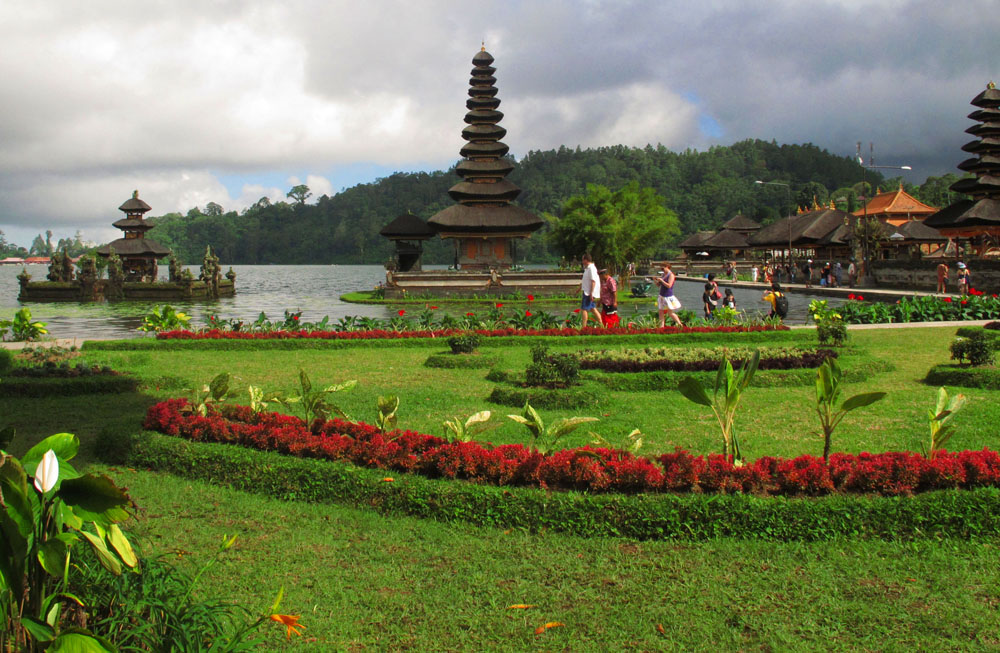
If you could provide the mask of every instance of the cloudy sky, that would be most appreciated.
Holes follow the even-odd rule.
[[[842,156],[853,154],[856,141],[875,142],[876,164],[912,165],[911,181],[958,170],[970,101],[992,79],[1000,80],[1000,8],[995,0],[731,0],[539,0],[471,3],[440,0],[383,1],[95,0],[3,0],[0,7],[0,225],[9,240],[25,245],[41,230],[104,241],[115,236],[116,207],[137,188],[156,215],[217,202],[227,210],[243,208],[264,196],[280,200],[295,183],[307,183],[316,197],[399,171],[444,169],[458,159],[470,61],[483,40],[494,57],[508,143],[515,155],[559,146],[661,143],[671,149],[702,148],[754,137],[786,143],[812,142]]]

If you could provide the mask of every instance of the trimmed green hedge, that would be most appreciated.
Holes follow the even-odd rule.
[[[447,352],[431,355],[424,363],[425,366],[435,368],[446,368],[450,369],[463,368],[470,368],[477,369],[494,367],[499,361],[499,357],[495,355],[485,355],[477,353],[469,354],[454,354]]]
[[[995,536],[1000,534],[1000,491],[995,489],[932,492],[911,497],[848,496],[836,495],[817,499],[768,497],[744,495],[626,495],[555,492],[526,488],[482,486],[462,481],[434,480],[415,475],[358,468],[351,465],[283,456],[229,445],[198,443],[148,432],[137,435],[106,432],[99,438],[97,454],[108,462],[163,471],[187,478],[282,499],[368,507],[385,514],[400,514],[500,528],[518,528],[533,532],[551,530],[584,537],[623,537],[641,540],[675,539],[703,540],[721,537],[762,540],[823,540],[845,537],[900,539]]]
[[[566,336],[507,336],[483,337],[480,349],[484,348],[543,343],[554,347],[571,345],[579,348],[618,345],[685,346],[694,343],[704,346],[715,344],[730,346],[757,343],[784,344],[805,343],[816,344],[815,330],[809,329],[797,329],[789,331],[769,331],[738,333],[704,333]],[[255,351],[315,349],[342,349],[352,347],[382,348],[387,347],[442,347],[442,338],[357,339],[352,340],[294,339],[253,340],[199,340],[135,338],[123,340],[86,341],[81,348],[85,351],[144,351],[153,350],[166,351],[177,350],[200,351],[210,350]]]
[[[285,351],[303,349],[345,349],[349,347],[442,347],[442,338],[395,338],[344,340],[324,340],[316,338],[295,338],[268,340],[158,340],[154,338],[132,338],[127,340],[87,340],[81,348],[85,351],[240,351]],[[585,336],[503,336],[483,337],[480,349],[494,347],[542,343],[554,346],[572,345],[579,348],[615,345],[657,345],[663,347],[688,345],[694,343],[704,346],[715,344],[724,345],[758,343],[775,343],[790,344],[807,342],[815,345],[816,333],[811,329],[797,329],[793,331],[754,331],[747,333],[680,333],[668,334],[646,333],[633,335]]]
[[[995,390],[1000,390],[1000,369],[994,366],[965,366],[953,364],[940,364],[931,368],[924,380],[925,384],[937,386],[956,386]]]
[[[488,402],[518,408],[522,408],[527,402],[536,408],[559,409],[572,409],[598,406],[599,393],[595,390],[587,390],[576,387],[561,389],[531,388],[519,388],[507,386],[497,386],[487,398]]]
[[[30,397],[71,396],[89,394],[109,394],[133,392],[138,388],[139,378],[127,375],[92,375],[75,377],[4,377],[0,382],[0,397]]]
[[[1000,331],[985,328],[981,326],[965,326],[959,327],[956,331],[956,336],[967,337],[980,333],[984,334],[995,350],[1000,350]]]
[[[708,372],[664,371],[624,373],[609,373],[587,370],[582,373],[582,378],[596,382],[611,390],[636,392],[666,390],[676,390],[683,378],[691,376],[701,381],[703,385],[713,385],[717,373],[713,371]],[[758,370],[755,374],[751,385],[758,387],[780,387],[807,386],[815,383],[817,372],[815,368],[801,368],[786,370]],[[862,382],[877,374],[889,372],[895,370],[895,365],[888,361],[873,359],[855,363],[849,359],[841,361],[844,382],[851,383]]]

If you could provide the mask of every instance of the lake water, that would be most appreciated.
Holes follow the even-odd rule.
[[[253,321],[263,310],[271,320],[283,317],[284,310],[302,311],[302,321],[318,321],[328,314],[332,320],[349,315],[379,317],[393,316],[401,306],[367,305],[344,303],[338,298],[345,293],[370,289],[385,278],[381,265],[275,266],[232,266],[237,275],[237,292],[235,296],[208,302],[176,302],[174,307],[193,316],[192,326],[203,326],[207,314],[216,314],[223,318],[236,318]],[[21,306],[29,306],[33,319],[46,322],[51,336],[61,338],[125,338],[146,335],[135,330],[141,323],[141,317],[156,305],[150,302],[90,303],[21,303],[17,300],[20,266],[0,265],[0,319],[10,319]],[[678,281],[675,292],[685,308],[701,312],[700,298],[703,291],[703,283]],[[789,294],[789,323],[804,323],[811,295]],[[751,313],[763,311],[765,305],[760,300],[760,291],[736,289],[735,293],[738,307]],[[469,311],[482,310],[482,304],[443,304],[440,309],[462,315]],[[535,301],[534,306],[561,315],[572,309],[569,304]],[[655,298],[650,298],[649,303],[636,306],[622,306],[622,318],[626,319],[637,311],[643,313],[655,308]],[[32,265],[27,268],[34,280],[45,280],[48,266]],[[192,273],[198,274],[197,266],[190,266]]]

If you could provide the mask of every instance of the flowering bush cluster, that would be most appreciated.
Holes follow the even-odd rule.
[[[1000,299],[996,294],[988,295],[980,290],[970,291],[970,296],[952,297],[917,296],[910,298],[902,298],[895,305],[876,302],[866,303],[862,295],[848,295],[848,301],[838,308],[845,322],[853,324],[931,321],[950,321],[992,319],[1000,318]]]
[[[186,399],[173,399],[153,405],[146,414],[145,428],[198,441],[229,443],[302,457],[349,461],[363,467],[418,473],[431,477],[468,480],[486,484],[625,493],[668,492],[750,493],[776,495],[820,495],[836,492],[849,492],[900,495],[945,488],[1000,487],[1000,453],[989,451],[937,452],[933,460],[908,452],[833,454],[827,464],[819,457],[804,455],[793,459],[765,457],[739,467],[720,455],[696,456],[682,450],[649,458],[617,449],[586,446],[544,454],[520,444],[499,445],[454,441],[411,431],[382,432],[370,424],[316,420],[309,426],[297,417],[268,412],[254,413],[249,407],[225,405],[203,417],[190,410]]]
[[[433,338],[447,337],[469,333],[485,337],[508,336],[558,336],[648,334],[725,333],[741,333],[780,330],[788,330],[787,326],[765,326],[691,327],[638,328],[634,327],[610,328],[595,327],[579,328],[523,328],[475,329],[469,330],[456,328],[402,331],[379,329],[360,331],[313,330],[240,331],[213,329],[202,331],[178,330],[157,332],[156,339],[181,339],[192,340],[215,339],[259,340],[280,339],[318,339],[341,340]]]

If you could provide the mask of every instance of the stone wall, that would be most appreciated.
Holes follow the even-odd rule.
[[[942,259],[927,259],[920,260],[899,259],[895,260],[881,260],[872,262],[872,270],[877,286],[889,288],[899,288],[919,290],[934,291],[937,283],[936,268]],[[975,259],[965,261],[972,275],[972,287],[992,294],[1000,291],[1000,261]],[[947,291],[956,292],[957,267],[955,259],[943,259],[950,267]]]

